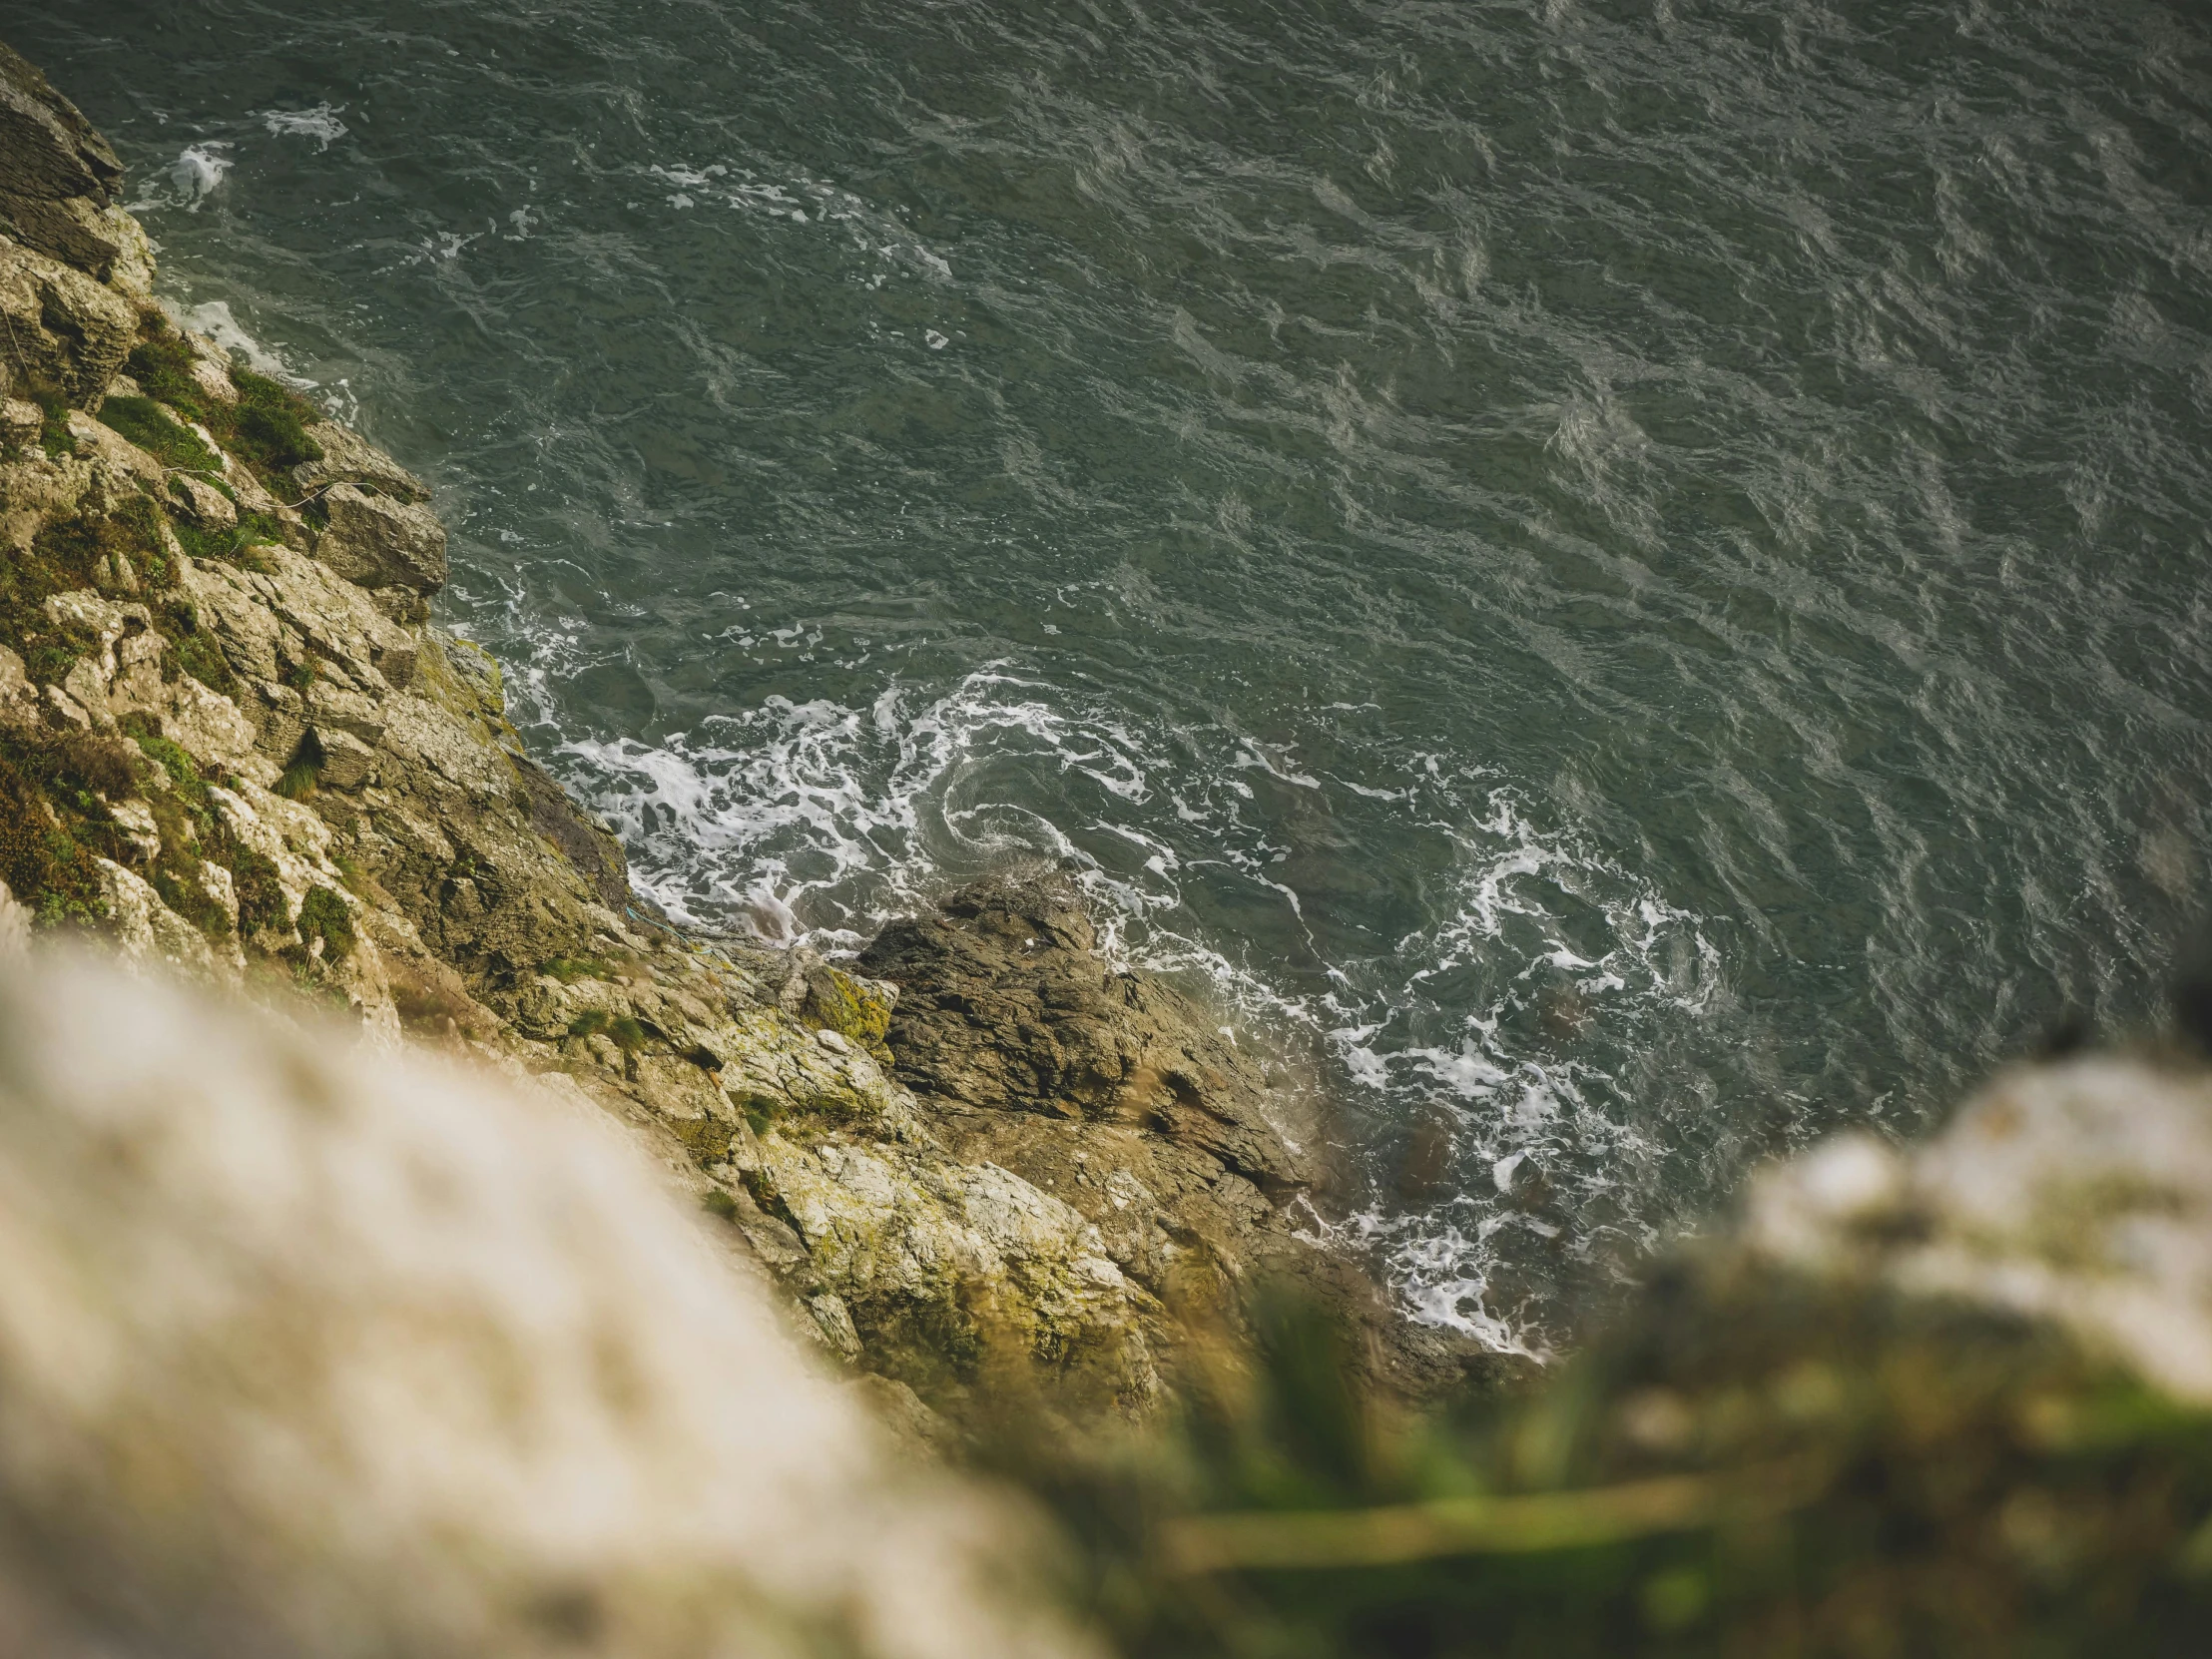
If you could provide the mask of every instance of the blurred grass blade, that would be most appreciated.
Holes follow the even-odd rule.
[[[1465,1498],[1345,1511],[1247,1512],[1181,1518],[1162,1528],[1161,1553],[1168,1570],[1186,1575],[1235,1570],[1381,1566],[1458,1554],[1531,1553],[1577,1548],[1782,1514],[1812,1501],[1827,1484],[1829,1471],[1805,1460],[1789,1460],[1723,1474],[1669,1476],[1593,1489],[1489,1498]]]

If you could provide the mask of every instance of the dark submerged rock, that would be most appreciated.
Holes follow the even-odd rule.
[[[937,912],[891,923],[858,958],[861,972],[899,987],[886,1032],[894,1070],[962,1162],[997,1164],[1057,1197],[1098,1227],[1111,1260],[1168,1310],[1148,1336],[1172,1383],[1193,1338],[1244,1333],[1254,1291],[1270,1285],[1294,1292],[1354,1334],[1369,1382],[1396,1397],[1428,1398],[1475,1376],[1500,1381],[1519,1366],[1455,1334],[1409,1324],[1355,1254],[1325,1242],[1326,1171],[1312,1154],[1292,1144],[1269,1115],[1269,1085],[1262,1065],[1221,1036],[1217,1019],[1157,974],[1116,968],[1097,953],[1097,933],[1075,884],[1063,870],[1027,864],[985,878],[955,893]]]
[[[961,890],[935,915],[899,921],[886,928],[859,959],[862,970],[901,987],[889,1032],[898,1078],[918,1093],[967,1109],[1046,1112],[1065,1118],[1143,1127],[1209,1156],[1265,1192],[1280,1196],[1311,1184],[1311,1172],[1265,1113],[1266,1082],[1258,1066],[1222,1037],[1196,1004],[1156,974],[1116,970],[1096,954],[1096,932],[1071,879],[1056,870],[1027,868],[995,875]]]

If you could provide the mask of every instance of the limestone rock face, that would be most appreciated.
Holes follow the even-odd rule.
[[[314,545],[317,558],[339,576],[364,588],[400,588],[427,595],[443,588],[448,574],[445,530],[428,508],[406,501],[368,494],[349,482],[331,486],[322,497],[329,521]]]
[[[72,404],[83,408],[97,401],[121,366],[138,330],[137,310],[126,295],[39,250],[21,245],[0,245],[0,315],[12,336],[10,353],[3,360],[11,377],[27,372],[57,386]]]
[[[1023,1358],[1082,1373],[1126,1409],[1141,1412],[1161,1390],[1139,1316],[1156,1309],[1106,1255],[1098,1231],[1074,1210],[996,1165],[957,1163],[895,1145],[825,1141],[809,1149],[771,1133],[750,1159],[751,1189],[788,1221],[804,1244],[815,1281],[833,1294],[887,1360],[926,1382],[976,1366],[994,1343]]]
[[[1095,932],[1072,881],[1056,871],[1021,870],[976,883],[950,899],[938,914],[890,924],[859,958],[862,969],[900,987],[888,1031],[900,1078],[911,1088],[970,1109],[1046,1111],[1067,1117],[1142,1125],[1206,1153],[1263,1190],[1282,1192],[1306,1184],[1308,1173],[1265,1114],[1265,1084],[1257,1067],[1227,1043],[1189,999],[1155,975],[1114,970],[1097,954]]]

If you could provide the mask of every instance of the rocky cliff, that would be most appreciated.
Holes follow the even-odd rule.
[[[162,308],[146,238],[114,202],[122,168],[78,112],[19,57],[0,58],[0,876],[43,925],[103,933],[128,955],[341,1011],[379,1042],[440,1042],[592,1100],[652,1144],[674,1180],[725,1219],[730,1246],[784,1288],[808,1331],[843,1360],[955,1401],[995,1362],[1035,1367],[1087,1398],[1147,1410],[1191,1332],[1234,1320],[1252,1275],[1300,1276],[1371,1333],[1378,1374],[1411,1389],[1456,1377],[1462,1354],[1395,1321],[1358,1272],[1300,1235],[1311,1171],[1271,1124],[1255,1073],[1171,988],[1100,961],[1072,887],[1048,870],[1018,873],[966,893],[940,916],[891,930],[857,972],[811,956],[687,938],[630,891],[620,844],[525,754],[504,713],[498,665],[429,619],[446,572],[445,535],[419,478],[286,385],[250,371]]]

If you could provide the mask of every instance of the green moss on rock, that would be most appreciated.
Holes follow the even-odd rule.
[[[237,458],[245,462],[265,483],[288,491],[290,468],[322,457],[322,450],[306,432],[306,427],[322,418],[312,404],[288,386],[236,364],[229,370],[239,395],[235,403],[211,397],[193,373],[194,353],[189,343],[158,313],[153,313],[127,361],[130,372],[149,396],[205,426]]]
[[[132,788],[129,770],[100,739],[71,737],[0,741],[0,875],[42,926],[94,922],[106,912],[95,857],[116,857],[123,849],[116,828],[95,791],[100,783]]]
[[[886,1040],[893,1011],[893,998],[874,982],[861,979],[834,966],[822,963],[808,973],[805,1012],[819,1028],[830,1029],[862,1046],[887,1064],[889,1056]]]
[[[350,910],[338,893],[330,887],[317,885],[308,889],[301,902],[297,923],[302,939],[309,945],[319,939],[323,946],[322,959],[326,962],[339,961],[350,955],[355,947],[356,939]]]
[[[239,903],[239,931],[248,938],[264,932],[281,935],[291,930],[292,920],[275,862],[226,833],[217,848],[216,858],[231,871]]]
[[[102,402],[98,419],[171,469],[218,473],[223,469],[220,459],[193,430],[177,421],[156,399],[144,396],[111,395]]]

